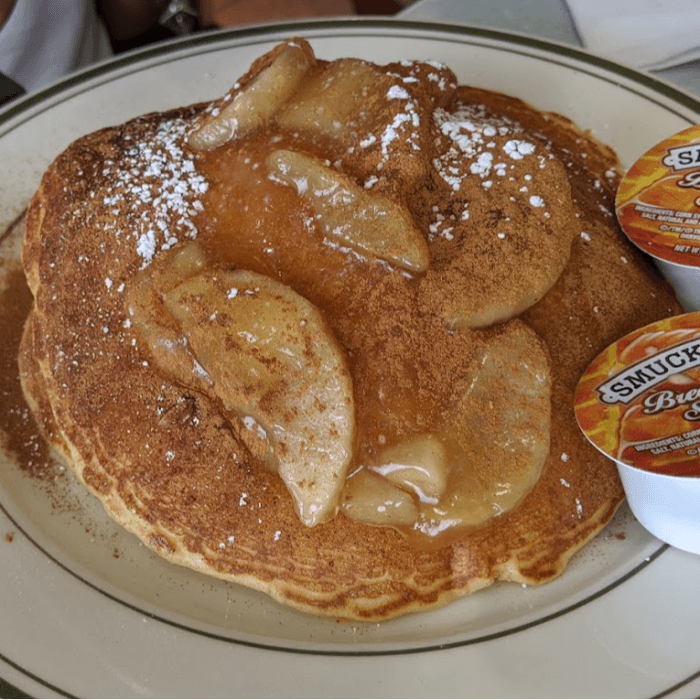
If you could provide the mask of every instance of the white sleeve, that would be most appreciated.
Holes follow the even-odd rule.
[[[19,83],[27,92],[36,90],[74,71],[111,55],[111,47],[107,33],[97,15],[92,0],[16,0],[14,8],[0,31],[0,71]]]

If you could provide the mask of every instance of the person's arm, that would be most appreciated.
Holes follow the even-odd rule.
[[[1,28],[5,21],[9,16],[11,12],[14,5],[15,0],[0,0],[0,26]]]

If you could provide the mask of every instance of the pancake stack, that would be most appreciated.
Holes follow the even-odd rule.
[[[460,85],[446,66],[407,60],[381,66],[357,59],[319,60],[305,40],[294,38],[257,60],[229,93],[214,102],[150,115],[82,137],[57,158],[44,175],[28,212],[22,262],[34,298],[19,357],[24,392],[48,442],[115,520],[172,563],[266,592],[279,602],[313,614],[375,621],[445,604],[500,580],[539,585],[561,574],[569,559],[609,521],[624,497],[614,465],[587,443],[573,417],[573,393],[579,377],[599,351],[634,328],[680,311],[671,290],[620,234],[612,210],[619,169],[614,153],[561,116],[541,112],[514,98]]]

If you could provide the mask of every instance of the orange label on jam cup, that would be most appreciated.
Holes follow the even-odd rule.
[[[605,454],[616,460],[645,470],[675,475],[700,476],[700,312],[693,312],[660,321],[637,330],[610,346],[593,361],[580,380],[575,395],[575,412],[580,427],[589,440]]]
[[[674,135],[650,149],[632,166],[620,183],[616,198],[616,213],[621,226],[631,241],[644,251],[655,257],[669,262],[692,266],[700,266],[700,125],[696,125]]]

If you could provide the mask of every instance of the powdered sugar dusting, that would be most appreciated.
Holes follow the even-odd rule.
[[[436,109],[433,113],[435,124],[440,133],[447,138],[448,145],[440,157],[433,159],[433,165],[440,176],[455,192],[459,191],[465,176],[479,176],[485,189],[493,187],[499,179],[506,177],[513,167],[508,161],[521,161],[530,156],[536,155],[536,148],[535,144],[520,138],[514,138],[523,130],[520,125],[504,117],[494,118],[486,114],[482,105],[462,104],[453,113],[443,109]]]
[[[181,144],[191,123],[183,119],[171,119],[160,124],[155,133],[135,142],[127,151],[123,162],[119,168],[107,168],[105,174],[114,178],[114,194],[103,198],[106,205],[115,207],[114,214],[129,216],[129,233],[135,238],[137,254],[143,259],[143,267],[147,266],[159,252],[167,250],[185,238],[195,239],[198,231],[192,220],[203,208],[200,198],[208,189],[208,184],[203,176],[197,172],[193,158],[185,152]]]
[[[372,189],[382,178],[384,169],[397,152],[406,148],[413,153],[419,153],[424,150],[421,119],[422,110],[419,99],[412,86],[419,84],[426,79],[434,83],[439,91],[446,91],[454,88],[450,71],[442,64],[432,61],[411,61],[405,60],[398,64],[407,71],[395,71],[386,73],[392,80],[392,84],[387,88],[386,97],[387,104],[391,105],[393,114],[385,125],[374,133],[364,134],[357,144],[364,149],[378,144],[381,150],[381,158],[376,166],[377,174],[367,178],[364,183],[365,189]],[[354,151],[354,145],[349,151]]]
[[[521,140],[512,139],[506,142],[503,149],[507,154],[510,157],[515,160],[522,160],[524,156],[534,153],[536,147],[532,143]]]
[[[388,100],[399,100],[404,101],[404,110],[397,113],[381,135],[380,140],[382,150],[383,162],[387,161],[390,157],[389,148],[391,143],[400,138],[404,139],[416,151],[421,150],[416,131],[421,123],[416,103],[406,89],[395,84],[389,90],[387,96]]]

